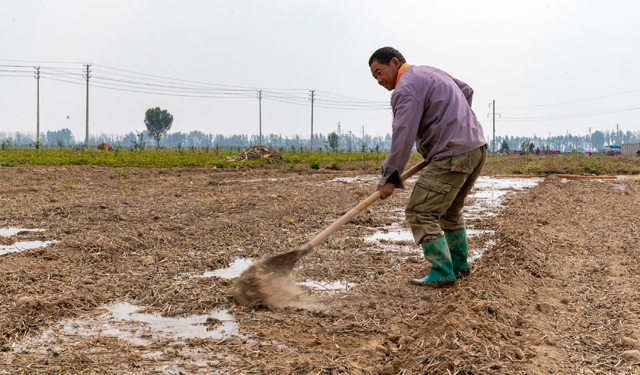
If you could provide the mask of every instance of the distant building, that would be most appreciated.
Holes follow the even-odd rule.
[[[636,155],[638,150],[640,150],[640,143],[626,143],[621,145],[621,154],[624,155],[630,156],[634,156]]]

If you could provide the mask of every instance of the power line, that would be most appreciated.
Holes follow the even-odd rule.
[[[240,92],[254,92],[258,88],[227,85],[213,84],[203,82],[177,79],[160,76],[141,73],[123,69],[109,67],[104,65],[96,64],[96,66],[101,66],[108,69],[130,73],[132,73],[126,76],[130,78],[138,78],[130,75],[132,74],[139,75],[179,82],[184,82],[194,84],[212,86],[228,90],[232,90]],[[338,104],[345,109],[351,109],[345,107],[374,106],[384,106],[384,110],[389,107],[389,103],[378,102],[348,97],[341,95],[323,91],[328,96],[333,96],[337,98],[342,98],[350,100],[349,102],[334,100],[327,100],[322,98],[318,98],[319,101],[325,101],[329,107],[332,103]],[[302,105],[302,97],[298,97],[294,98],[290,92],[293,91],[300,91],[303,89],[263,89],[266,100],[269,95],[277,96],[281,99],[299,99]],[[103,79],[111,79],[113,82],[118,80],[106,77],[100,77]],[[120,83],[135,83],[130,81],[124,81]],[[277,92],[283,90],[288,92]],[[379,109],[383,108],[375,108]]]
[[[253,98],[255,88],[230,85],[213,84],[211,83],[179,79],[143,73],[98,64],[94,64],[94,87],[131,92],[169,96],[215,98]],[[325,91],[321,91],[321,95],[314,95],[314,105],[320,108],[348,110],[388,110],[389,103],[355,98]],[[303,95],[308,90],[298,89],[263,89],[263,99],[298,105],[308,105],[307,99]],[[85,84],[79,80],[84,75],[63,70],[61,69],[75,69],[68,67],[42,67],[42,77],[66,83]],[[3,69],[15,76],[26,71],[11,69]],[[15,65],[16,68],[32,69],[30,65]],[[20,60],[3,60],[7,61],[22,61]]]
[[[631,90],[603,96],[591,98],[572,101],[541,105],[523,106],[500,107],[506,109],[529,108],[536,108],[550,106],[554,106],[582,102],[600,99],[610,97],[636,92],[640,91],[640,89]]]
[[[171,95],[191,97],[197,97],[220,98],[228,97],[245,98],[252,98],[254,94],[244,90],[235,90],[201,87],[169,85],[157,84],[117,79],[113,79],[93,74],[92,78],[102,83],[93,87],[105,88],[124,91],[164,95]],[[317,106],[322,108],[343,109],[370,109],[381,110],[388,109],[387,105],[381,107],[378,103],[368,104],[360,104],[367,102],[361,101],[355,103],[332,101],[316,97],[314,98],[321,103]],[[263,90],[263,98],[293,104],[304,105],[308,104],[307,99],[299,95],[288,93],[281,93],[273,91]],[[48,73],[47,76],[54,76],[74,79],[78,74],[62,72]],[[56,79],[60,81],[70,83],[81,83],[66,80]],[[54,78],[46,77],[50,79]]]
[[[84,62],[68,62],[50,61],[46,61],[26,60],[20,60],[4,59],[0,59],[0,61],[14,62],[33,63],[41,64],[42,63],[62,64],[84,64]]]
[[[576,118],[596,116],[615,113],[637,110],[640,110],[640,105],[633,105],[631,106],[619,107],[596,111],[579,113],[560,115],[549,116],[527,117],[512,117],[514,118],[506,117],[502,118],[503,121],[542,121],[557,120],[572,119]]]
[[[167,93],[152,91],[148,91],[128,89],[119,87],[108,86],[104,84],[95,84],[95,83],[91,86],[98,88],[110,89],[111,90],[129,92],[150,94],[168,96],[184,97],[205,98],[229,98],[228,96],[212,95],[194,95],[171,93]],[[62,82],[67,83],[80,85],[84,85],[84,83],[80,82],[57,78],[53,78],[48,76],[43,76],[44,79]],[[253,98],[253,96],[248,96],[245,98]]]
[[[211,91],[216,91],[227,92],[234,93],[232,92],[245,93],[253,93],[255,90],[249,90],[227,89],[205,88],[185,86],[178,86],[164,85],[142,82],[131,81],[127,80],[115,79],[98,75],[94,78],[106,81],[116,82],[124,84],[130,84],[142,86],[157,87],[161,88],[174,89],[188,90]]]
[[[258,87],[246,87],[229,85],[215,84],[208,83],[196,81],[178,79],[161,76],[148,74],[117,68],[111,67],[104,65],[98,64],[94,64],[98,67],[102,67],[106,69],[110,69],[120,71],[137,74],[142,76],[158,78],[175,81],[203,84],[224,87],[233,88],[237,88],[247,90],[255,91]]]
[[[12,70],[4,69],[0,69],[0,72],[8,72],[25,73],[29,71],[26,70]],[[31,69],[34,67],[28,67]]]

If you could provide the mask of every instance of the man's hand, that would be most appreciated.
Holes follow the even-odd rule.
[[[384,200],[388,197],[393,193],[395,189],[395,185],[392,183],[387,183],[384,185],[377,185],[377,189],[380,193],[380,199]]]

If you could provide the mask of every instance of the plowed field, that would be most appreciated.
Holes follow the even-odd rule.
[[[0,255],[0,374],[438,374],[640,374],[640,262],[638,222],[640,182],[635,180],[594,181],[564,180],[551,175],[531,189],[507,195],[497,215],[479,214],[467,221],[468,228],[484,231],[469,242],[473,251],[488,248],[472,265],[472,274],[449,288],[431,289],[408,285],[408,278],[426,276],[429,267],[412,241],[392,240],[383,245],[366,239],[378,230],[402,222],[401,213],[410,191],[398,191],[388,200],[376,203],[299,262],[293,276],[301,282],[342,283],[343,290],[329,292],[302,286],[303,294],[288,307],[252,309],[235,306],[229,291],[234,280],[206,274],[242,259],[258,259],[298,248],[372,192],[375,180],[341,181],[333,178],[355,176],[357,171],[293,171],[249,169],[158,169],[24,166],[0,168],[0,228],[40,228],[46,231],[24,231],[0,238],[0,246],[29,241],[58,241],[45,247]],[[179,320],[181,327],[168,327]]]

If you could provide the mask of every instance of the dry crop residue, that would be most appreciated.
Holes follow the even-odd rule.
[[[1,340],[0,373],[60,374],[152,374],[170,371],[186,373],[365,374],[520,373],[637,373],[639,343],[639,238],[635,218],[640,196],[640,183],[631,180],[618,182],[570,181],[550,177],[531,190],[508,196],[501,216],[480,216],[467,223],[476,229],[495,230],[495,244],[472,266],[473,274],[449,289],[427,289],[406,284],[407,278],[427,275],[428,267],[418,253],[385,251],[362,239],[395,221],[393,210],[404,206],[409,192],[402,191],[362,213],[300,262],[293,275],[300,280],[344,281],[358,284],[340,294],[316,293],[314,304],[276,309],[249,309],[235,306],[228,295],[232,280],[191,276],[229,265],[236,257],[261,258],[296,249],[372,192],[371,183],[330,182],[326,171],[302,174],[276,170],[152,169],[127,169],[125,173],[98,167],[15,167],[0,169],[0,227],[43,228],[46,232],[24,232],[4,241],[59,240],[45,248],[4,255],[0,264],[0,314]],[[69,317],[88,319],[104,313],[103,305],[120,301],[133,303],[146,312],[172,316],[207,313],[224,307],[235,317],[242,331],[222,338],[159,338],[143,346],[115,336],[101,335],[86,338],[64,335],[59,325]],[[37,339],[42,331],[50,329],[47,339]],[[342,177],[356,172],[330,172]],[[471,247],[483,247],[475,237]]]
[[[230,157],[229,159],[235,161],[241,161],[258,160],[262,158],[266,159],[272,162],[282,161],[283,159],[281,155],[277,152],[260,145],[256,145],[244,151],[240,154],[234,157]]]

